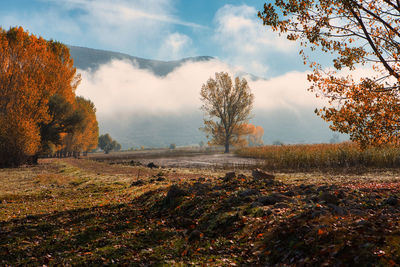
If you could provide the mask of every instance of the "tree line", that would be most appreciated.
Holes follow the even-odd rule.
[[[28,33],[21,27],[14,27],[6,31],[0,27],[0,163],[0,167],[16,166],[24,163],[35,162],[40,155],[56,154],[61,155],[85,152],[97,147],[98,139],[98,125],[96,117],[96,108],[90,100],[75,95],[75,91],[81,80],[80,75],[76,73],[68,47],[59,42],[44,39]]]

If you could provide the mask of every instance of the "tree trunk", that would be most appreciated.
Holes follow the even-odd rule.
[[[229,141],[228,139],[225,143],[225,149],[224,153],[229,153]]]

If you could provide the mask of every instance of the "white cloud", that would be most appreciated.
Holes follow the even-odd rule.
[[[78,9],[85,10],[90,15],[94,17],[100,17],[107,22],[113,24],[121,24],[138,20],[146,19],[150,20],[196,28],[204,28],[204,26],[194,23],[183,21],[172,15],[173,7],[171,0],[91,0],[66,0],[62,1],[54,0],[41,0],[45,2],[49,2],[60,5],[69,9]]]
[[[200,111],[201,103],[199,95],[201,87],[210,77],[214,77],[215,72],[226,71],[232,76],[238,71],[217,60],[203,62],[189,62],[176,69],[164,77],[157,76],[150,71],[139,69],[129,62],[119,61],[113,61],[107,65],[103,65],[95,72],[78,71],[82,73],[82,82],[76,93],[90,99],[95,103],[97,110],[97,116],[102,131],[111,133],[131,146],[135,136],[143,137],[148,135],[147,131],[153,131],[157,128],[149,127],[143,134],[143,129],[137,129],[133,126],[137,120],[139,123],[160,124],[159,118],[166,121],[176,118],[185,118],[185,122],[173,122],[173,125],[179,125],[183,130],[193,114],[198,114],[192,118],[200,120],[187,127],[201,127]],[[316,98],[313,93],[306,91],[310,84],[307,80],[307,72],[290,72],[283,75],[275,77],[269,80],[259,80],[253,81],[247,78],[250,87],[255,96],[252,122],[263,127],[266,131],[267,141],[280,140],[291,143],[304,142],[326,142],[332,134],[325,123],[313,113],[313,109],[326,105],[326,99]],[[359,69],[355,74],[355,78],[371,74],[369,69]],[[163,133],[152,132],[151,135],[163,135]],[[176,133],[168,127],[163,130]],[[349,73],[343,71],[343,76]]]
[[[83,80],[78,90],[78,94],[81,94],[93,100],[97,107],[99,114],[114,114],[130,112],[151,112],[155,113],[166,112],[179,112],[186,109],[195,109],[200,105],[199,96],[201,85],[212,75],[223,68],[227,69],[227,66],[217,61],[194,63],[189,63],[177,69],[165,77],[159,77],[148,71],[139,69],[127,62],[121,61],[112,61],[110,64],[101,66],[97,71],[93,73],[81,71]]]
[[[121,114],[150,114],[183,113],[199,110],[201,103],[199,96],[201,87],[210,77],[215,78],[215,72],[226,71],[233,77],[239,71],[218,60],[214,60],[203,62],[189,62],[176,69],[164,77],[157,76],[150,71],[139,69],[128,62],[115,60],[106,65],[102,65],[97,71],[93,72],[78,70],[82,75],[82,82],[77,91],[77,95],[82,95],[92,100],[96,105],[99,118],[114,116]],[[255,96],[254,109],[255,116],[259,113],[280,110],[284,110],[299,114],[306,109],[312,111],[327,104],[327,99],[316,98],[314,94],[307,90],[311,85],[307,79],[308,72],[298,72],[294,71],[266,80],[257,80],[253,81],[247,78],[250,87]],[[343,71],[339,74],[344,75],[352,74],[357,79],[361,77],[368,77],[373,74],[369,68],[360,68],[353,72]]]
[[[102,66],[94,73],[79,70],[82,74],[82,82],[78,89],[77,94],[90,98],[96,105],[99,117],[121,114],[133,114],[152,113],[156,114],[177,113],[199,110],[201,103],[199,96],[201,87],[210,77],[214,77],[215,72],[226,71],[232,76],[238,71],[217,60],[203,62],[187,63],[176,69],[165,77],[159,77],[148,71],[139,69],[128,62],[120,61],[113,61],[109,64]],[[284,109],[297,110],[306,107],[315,107],[321,104],[308,90],[307,73],[293,72],[268,80],[248,81],[251,89],[255,96],[254,110],[263,111]]]
[[[177,32],[167,36],[163,43],[162,47],[160,48],[159,57],[162,58],[169,60],[174,59],[180,59],[184,57],[188,57],[193,56],[194,52],[193,43],[192,39],[188,36]]]
[[[294,71],[278,76],[266,81],[262,80],[251,82],[250,85],[253,90],[255,97],[255,104],[254,106],[255,110],[269,111],[270,110],[290,110],[295,113],[298,113],[305,108],[312,110],[318,107],[321,107],[326,104],[326,101],[315,97],[314,94],[306,90],[311,86],[307,79],[307,72],[300,72]]]
[[[92,47],[108,50],[113,50],[143,57],[154,58],[162,47],[165,37],[174,32],[176,26],[185,26],[196,30],[206,28],[201,25],[182,20],[175,15],[174,0],[47,0],[40,0],[47,4],[40,9],[32,10],[28,13],[21,11],[13,11],[0,17],[0,26],[6,27],[20,25],[27,29],[32,33],[39,34],[49,39],[55,39],[67,44]]]
[[[284,37],[280,36],[268,28],[263,26],[261,21],[257,16],[257,10],[253,7],[245,5],[237,6],[229,5],[225,5],[215,14],[215,21],[216,27],[214,37],[217,44],[222,48],[224,60],[228,60],[231,64],[242,67],[242,70],[259,76],[267,76],[268,65],[267,63],[271,54],[278,53],[289,53],[294,51],[296,47],[294,43],[289,41]]]
[[[178,20],[172,15],[174,11],[172,7],[171,0],[140,0],[136,1],[120,0],[115,1],[105,0],[98,0],[94,1],[84,0],[67,0],[56,3],[72,10],[77,9],[85,12],[78,15],[78,20],[84,25],[88,32],[86,33],[91,40],[96,40],[109,49],[113,49],[121,51],[139,50],[144,51],[148,50],[151,55],[161,44],[163,33],[168,32],[174,24],[186,24]]]

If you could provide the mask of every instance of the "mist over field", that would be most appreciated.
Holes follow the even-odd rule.
[[[214,77],[215,72],[226,71],[233,77],[238,75],[247,79],[250,87],[255,96],[252,123],[263,127],[265,131],[264,142],[268,144],[277,141],[288,143],[309,143],[328,142],[332,135],[327,124],[315,115],[313,111],[324,104],[323,100],[315,98],[313,94],[307,91],[309,84],[306,78],[307,72],[291,72],[267,80],[244,73],[239,69],[213,58],[201,59],[194,58],[180,62],[168,62],[149,64],[144,67],[140,59],[112,59],[107,63],[100,64],[95,68],[77,69],[82,75],[82,82],[76,93],[91,99],[96,105],[99,124],[101,133],[109,133],[118,140],[126,148],[134,146],[162,147],[174,143],[178,145],[195,145],[202,141],[206,141],[204,134],[199,129],[202,125],[203,114],[200,109],[201,103],[199,94],[201,87],[210,77]],[[173,64],[167,73],[160,74],[155,67],[161,64]]]

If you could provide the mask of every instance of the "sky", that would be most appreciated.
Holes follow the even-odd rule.
[[[303,65],[296,45],[263,26],[261,20],[257,16],[257,12],[261,10],[265,1],[261,0],[0,0],[0,26],[6,29],[12,26],[22,26],[32,33],[42,36],[47,39],[53,39],[66,44],[120,52],[135,56],[151,59],[168,60],[174,60],[194,56],[212,56],[231,65],[258,76],[268,78],[283,74],[290,71],[302,71],[307,68]]]
[[[311,84],[306,80],[310,70],[304,65],[299,53],[300,47],[294,42],[290,41],[262,25],[262,20],[257,17],[258,11],[262,10],[265,1],[261,0],[0,0],[0,27],[7,29],[13,26],[20,26],[34,34],[70,45],[120,52],[142,58],[162,60],[176,60],[187,57],[200,56],[212,56],[216,60],[200,63],[186,63],[165,77],[160,77],[123,61],[114,61],[102,66],[96,71],[78,70],[82,75],[82,82],[76,93],[90,99],[95,103],[101,132],[105,121],[118,119],[121,113],[131,118],[140,113],[165,114],[199,112],[201,104],[199,93],[201,86],[218,71],[228,71],[232,76],[236,73],[248,73],[265,79],[248,82],[255,96],[253,117],[260,118],[281,110],[289,111],[300,121],[306,112],[319,123],[321,119],[314,115],[315,108],[326,105],[327,101],[319,98],[306,90]],[[318,52],[312,54],[312,58],[330,65],[326,56]],[[291,129],[290,121],[280,121],[280,128]],[[310,132],[315,130],[311,127],[304,125]],[[261,125],[267,132],[269,125]],[[278,134],[269,141],[280,138]],[[324,124],[326,130],[329,124]],[[293,139],[287,142],[297,142]],[[316,142],[310,139],[306,142]]]

